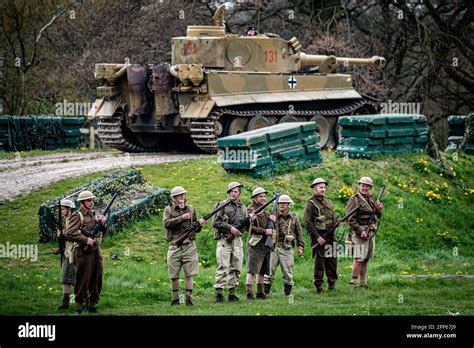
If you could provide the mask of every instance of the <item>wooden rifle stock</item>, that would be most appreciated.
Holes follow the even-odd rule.
[[[280,195],[280,191],[274,191],[274,197],[276,197],[276,198],[273,203],[272,212],[272,214],[276,215],[277,205],[278,198]],[[266,237],[265,246],[271,249],[273,246],[273,244],[272,235],[267,235]],[[270,219],[268,220],[267,229],[271,229],[274,230],[275,228],[275,223]]]
[[[253,212],[256,216],[258,214],[265,209],[269,205],[273,203],[277,198],[275,195],[271,200],[267,202],[258,208]],[[240,231],[241,231],[249,227],[250,225],[250,217],[246,217],[236,228]],[[235,237],[235,235],[231,233],[226,237],[226,239],[229,243],[232,242]]]
[[[360,209],[362,208],[362,205],[359,205],[347,213],[343,218],[339,220],[324,233],[321,237],[326,240],[326,239],[334,233],[340,222],[344,222],[348,220],[352,215]],[[312,246],[312,249],[318,250],[318,249],[326,244],[326,242],[321,245],[317,242]]]
[[[179,237],[175,240],[172,242],[178,247],[180,247],[187,238],[188,238],[191,233],[195,231],[201,226],[198,221],[194,221],[191,225],[187,227],[186,232]],[[216,208],[206,215],[202,217],[205,221],[209,220],[210,218],[226,207],[233,202],[229,200],[225,203],[221,205],[218,205]]]
[[[90,238],[95,239],[95,237],[98,233],[102,225],[102,222],[97,220],[93,228],[90,232]],[[103,214],[105,217],[109,212],[113,203],[118,195],[118,192],[117,192],[112,196],[111,200],[106,207]],[[89,251],[89,245],[87,245],[84,247],[84,251]]]

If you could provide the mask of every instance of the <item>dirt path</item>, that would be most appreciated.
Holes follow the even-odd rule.
[[[168,162],[173,162],[206,157],[209,155],[191,154],[175,154],[165,153],[139,154],[99,152],[86,154],[70,153],[63,153],[5,160],[0,160],[0,203],[24,194],[67,178],[76,177],[85,174],[133,166],[147,165]]]

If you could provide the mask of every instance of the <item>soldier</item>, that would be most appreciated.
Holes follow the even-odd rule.
[[[366,277],[368,260],[373,257],[375,248],[373,237],[377,229],[377,221],[380,219],[383,207],[380,201],[375,202],[371,191],[373,187],[373,180],[369,177],[362,177],[359,181],[359,191],[349,199],[347,206],[347,212],[360,205],[363,206],[347,221],[351,227],[351,236],[354,258],[352,269],[352,277],[351,284],[356,288],[360,277],[360,286],[367,289]],[[369,225],[369,218],[374,211],[375,213],[375,221]]]
[[[312,246],[318,243],[320,246],[317,252],[313,248],[313,281],[317,294],[322,294],[323,290],[322,286],[324,281],[324,273],[326,273],[328,284],[328,290],[335,290],[335,283],[337,279],[337,250],[335,246],[334,234],[326,239],[322,238],[322,234],[336,222],[338,216],[334,213],[332,201],[325,197],[327,182],[321,178],[316,178],[310,186],[313,190],[314,194],[305,204],[304,216],[305,226],[311,239]],[[321,246],[326,243],[326,247]]]
[[[270,259],[270,248],[265,246],[266,236],[272,236],[273,230],[267,228],[268,223],[270,218],[274,223],[276,220],[276,216],[264,210],[257,214],[256,219],[251,222],[250,233],[247,249],[247,263],[246,267],[247,275],[246,286],[247,300],[254,300],[253,289],[254,274],[257,274],[257,289],[256,298],[261,299],[267,299],[264,290],[264,275],[269,273]],[[265,204],[267,191],[261,187],[257,187],[252,193],[253,203],[247,208],[250,213],[254,211],[264,204]]]
[[[216,235],[217,243],[216,254],[217,266],[215,278],[216,303],[224,303],[223,290],[227,284],[228,290],[228,302],[238,301],[239,299],[236,295],[236,286],[238,285],[243,261],[243,248],[241,235],[244,231],[238,229],[239,225],[249,217],[247,209],[239,199],[242,185],[237,182],[231,182],[228,186],[227,192],[232,203],[215,215],[213,221],[213,227],[217,230]],[[231,234],[235,237],[230,242],[225,239]],[[228,202],[225,199],[221,204]],[[256,218],[252,213],[251,218]]]
[[[251,26],[252,27],[249,27],[246,33],[247,36],[256,36],[258,34],[255,27]]]
[[[62,229],[58,229],[57,233],[59,244],[59,248],[53,249],[53,254],[61,254],[61,273],[60,282],[63,286],[63,297],[58,309],[69,309],[70,299],[71,285],[74,285],[76,273],[75,267],[73,264],[73,259],[72,255],[73,243],[65,238],[65,233],[72,211],[75,207],[74,203],[68,199],[60,200],[61,215],[62,219]]]
[[[179,275],[182,268],[184,269],[185,277],[185,289],[186,293],[185,302],[187,306],[192,306],[193,277],[199,273],[198,258],[198,251],[195,241],[196,233],[200,232],[201,228],[191,234],[184,241],[180,247],[175,244],[175,240],[182,236],[193,222],[198,221],[201,226],[206,222],[203,218],[197,219],[196,211],[193,206],[186,203],[186,195],[187,191],[181,186],[177,186],[172,189],[171,194],[175,201],[165,208],[163,216],[163,221],[166,240],[169,242],[167,257],[168,274],[171,281],[172,289],[172,300],[171,305],[179,305]]]
[[[105,222],[106,218],[102,215],[96,215],[94,209],[94,196],[92,192],[88,191],[82,191],[77,198],[80,203],[80,209],[71,215],[65,236],[69,240],[74,242],[74,248],[73,252],[76,269],[75,293],[76,315],[81,315],[84,301],[86,302],[88,311],[92,313],[96,312],[96,306],[100,298],[100,294],[102,286],[103,265],[100,247],[102,234],[106,232]],[[95,238],[91,238],[90,232],[98,221],[102,222],[98,233]],[[88,245],[88,251],[83,250]]]
[[[276,225],[276,232],[274,235],[275,242],[273,244],[273,248],[270,259],[270,272],[264,277],[264,292],[268,295],[275,277],[276,270],[279,264],[283,274],[282,280],[284,285],[284,294],[290,296],[294,284],[293,277],[294,255],[294,248],[297,244],[298,250],[298,257],[302,256],[305,244],[303,240],[301,225],[297,215],[289,212],[289,205],[293,202],[288,195],[281,195],[278,200],[278,210]]]

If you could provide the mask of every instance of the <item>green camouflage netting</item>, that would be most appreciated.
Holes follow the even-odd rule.
[[[38,212],[39,222],[39,242],[49,242],[57,239],[55,232],[57,228],[58,215],[58,202],[65,197],[73,195],[70,199],[79,207],[77,196],[80,191],[85,190],[92,191],[96,197],[95,202],[95,206],[98,211],[103,210],[111,198],[114,192],[120,192],[112,207],[108,220],[108,231],[107,235],[113,235],[130,222],[151,213],[156,213],[157,208],[163,208],[170,203],[169,191],[166,189],[155,187],[146,182],[141,172],[135,168],[127,170],[115,171],[95,180],[86,183],[67,192],[62,196],[51,200],[41,205]]]

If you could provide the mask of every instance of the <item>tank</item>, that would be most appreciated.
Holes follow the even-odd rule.
[[[217,153],[216,142],[218,138],[283,122],[314,121],[318,125],[321,147],[334,147],[337,143],[337,117],[344,115],[367,113],[375,113],[375,108],[354,89],[351,75],[334,73],[339,64],[368,65],[381,70],[385,64],[385,58],[376,56],[365,59],[305,54],[297,38],[286,40],[270,33],[247,36],[226,33],[224,23],[224,7],[220,6],[214,15],[212,25],[188,26],[186,36],[172,38],[172,53],[171,64],[96,64],[97,98],[88,115],[97,118],[97,132],[104,145],[128,152],[157,151],[165,148],[172,149],[192,141],[200,149],[209,153]]]

